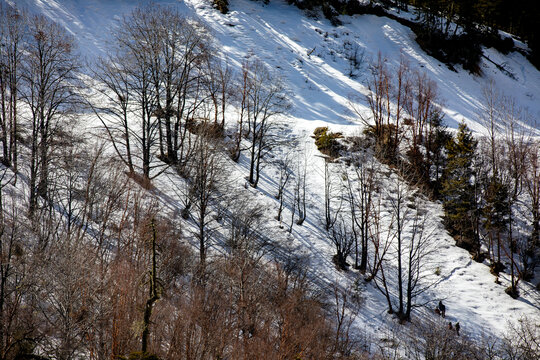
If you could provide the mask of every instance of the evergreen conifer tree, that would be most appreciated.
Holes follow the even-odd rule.
[[[473,183],[473,165],[477,143],[474,139],[471,132],[463,122],[459,127],[456,137],[451,139],[446,146],[447,153],[447,163],[444,172],[441,192],[445,214],[445,220],[448,228],[452,234],[457,237],[457,244],[469,250],[478,250],[479,246],[474,229],[474,221],[476,209],[475,195]]]

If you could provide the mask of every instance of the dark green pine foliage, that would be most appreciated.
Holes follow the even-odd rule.
[[[488,47],[494,47],[504,52],[513,50],[513,42],[508,39],[503,39],[498,35],[497,30],[502,30],[518,36],[526,41],[531,51],[528,57],[536,66],[540,68],[540,31],[538,31],[538,20],[540,16],[540,0],[522,0],[518,1],[512,0],[409,0],[408,3],[416,6],[419,18],[426,28],[432,30],[434,34],[441,33],[446,37],[458,34],[455,27],[447,25],[449,20],[458,25],[459,29],[470,35],[476,32],[484,33],[482,37],[474,36],[470,39],[482,42]]]
[[[435,112],[429,120],[427,133],[425,137],[427,172],[425,176],[429,183],[435,199],[440,197],[442,177],[447,160],[445,151],[445,146],[452,138],[445,125],[444,125],[442,116],[440,112]]]
[[[459,127],[456,137],[451,139],[446,146],[447,150],[447,163],[443,175],[442,188],[441,192],[447,228],[457,241],[457,245],[465,248],[471,251],[477,251],[479,247],[475,231],[474,220],[476,217],[476,207],[475,194],[473,182],[473,165],[477,143],[474,139],[471,132],[463,122]]]
[[[497,175],[494,175],[490,180],[487,186],[485,194],[485,205],[483,209],[484,219],[484,227],[488,230],[493,229],[499,231],[505,231],[508,224],[510,212],[510,198],[508,186],[501,181]]]

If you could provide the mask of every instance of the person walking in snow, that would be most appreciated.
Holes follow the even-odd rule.
[[[460,325],[458,321],[455,326],[456,332],[458,336],[460,335],[459,330],[460,332]]]
[[[439,302],[438,308],[442,317],[445,318],[445,312],[446,308],[444,304],[443,304],[441,300]]]

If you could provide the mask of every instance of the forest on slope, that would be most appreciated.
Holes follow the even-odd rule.
[[[537,1],[531,0],[516,2],[508,0],[392,0],[371,0],[367,1],[349,0],[288,0],[289,3],[297,6],[301,9],[321,9],[324,15],[336,25],[340,23],[338,19],[339,15],[372,14],[380,16],[389,16],[387,10],[393,7],[405,11],[409,11],[409,6],[413,6],[417,17],[414,22],[406,21],[407,25],[415,30],[418,41],[427,52],[446,62],[465,64],[469,70],[476,71],[481,53],[479,45],[492,46],[506,53],[515,50],[512,39],[506,36],[502,37],[498,31],[504,31],[517,37],[528,44],[527,56],[534,65],[540,67],[540,42],[536,20],[540,17],[540,6]],[[228,0],[213,0],[215,7],[225,14],[228,10]],[[265,0],[266,5],[270,1]]]
[[[128,11],[114,31],[104,55],[87,65],[77,54],[77,39],[49,18],[2,6],[0,65],[2,168],[0,219],[0,359],[190,359],[289,358],[360,359],[365,358],[534,359],[538,353],[539,325],[535,316],[512,323],[505,336],[483,339],[447,330],[447,322],[433,314],[431,286],[444,280],[445,265],[432,269],[429,259],[440,256],[437,239],[452,236],[478,265],[488,265],[508,301],[534,302],[537,294],[531,284],[539,258],[540,194],[538,143],[526,112],[496,88],[485,88],[484,136],[476,136],[462,123],[455,133],[446,128],[439,94],[432,80],[402,58],[394,69],[382,54],[363,68],[360,52],[350,51],[343,56],[343,75],[353,80],[361,70],[366,91],[348,103],[355,119],[355,133],[341,133],[328,124],[311,128],[306,140],[321,153],[310,154],[300,137],[285,136],[293,125],[281,118],[290,113],[295,96],[283,76],[254,55],[238,64],[229,63],[206,23],[183,15],[176,6],[152,4]],[[365,313],[385,317],[365,305],[369,296],[398,328],[392,338],[364,339],[355,321]],[[289,245],[305,238],[325,238],[312,247],[324,247],[325,262],[311,263]],[[348,279],[356,288],[316,282],[326,272]],[[438,227],[435,211],[442,204],[446,229]],[[320,182],[309,163],[322,158]]]

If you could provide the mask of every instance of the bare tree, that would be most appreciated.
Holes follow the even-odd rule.
[[[347,260],[353,249],[354,242],[354,238],[346,222],[341,214],[336,215],[336,219],[332,224],[329,230],[329,235],[330,239],[334,246],[336,253],[333,259],[337,267],[342,270],[347,270],[348,265]]]
[[[147,352],[150,333],[150,323],[154,304],[161,296],[162,288],[163,286],[160,282],[157,272],[157,233],[155,221],[153,217],[150,221],[151,235],[150,246],[151,250],[150,255],[150,269],[148,275],[148,297],[145,303],[143,321],[143,328],[141,338],[141,350],[143,354]]]
[[[298,216],[296,223],[298,225],[302,225],[307,217],[306,204],[307,175],[308,173],[308,160],[307,147],[304,147],[300,154],[296,159],[296,168],[294,180],[294,189],[296,202],[297,206]]]
[[[26,15],[21,11],[10,6],[0,5],[0,114],[0,138],[2,142],[3,163],[8,166],[13,166],[14,171],[17,172],[18,166],[18,118],[19,112],[18,103],[20,87],[21,73],[20,68],[23,55],[23,43],[26,27]]]
[[[440,101],[435,83],[427,77],[426,73],[418,71],[413,71],[408,80],[409,86],[409,92],[404,101],[406,101],[405,110],[409,118],[407,124],[410,124],[409,141],[407,155],[410,165],[407,176],[412,181],[420,185],[433,190],[438,191],[438,182],[442,172],[441,167],[442,150],[446,142],[444,129],[442,126],[442,113],[440,109]],[[432,175],[435,175],[435,181],[432,182]]]
[[[271,147],[272,143],[269,139],[270,132],[272,128],[272,119],[276,116],[286,111],[290,105],[286,95],[286,89],[281,79],[267,69],[266,65],[259,60],[255,60],[249,67],[249,90],[247,94],[248,108],[248,134],[251,140],[250,151],[250,167],[248,181],[253,187],[257,187],[260,176],[261,165],[261,161],[264,155]]]
[[[283,211],[287,186],[289,182],[293,175],[292,162],[292,151],[283,150],[280,154],[280,158],[277,159],[276,163],[278,170],[279,174],[279,178],[277,188],[277,192],[275,197],[279,202],[278,212],[276,218],[281,224],[282,218],[282,213]]]
[[[49,167],[51,152],[51,145],[61,124],[72,111],[77,103],[76,91],[77,87],[76,72],[78,68],[77,58],[74,52],[74,39],[60,26],[43,17],[37,16],[32,19],[29,29],[30,34],[22,68],[22,97],[30,111],[30,125],[31,129],[30,142],[30,184],[29,213],[33,214],[38,204],[38,197],[46,199],[48,194]]]
[[[373,262],[370,267],[370,274],[366,279],[366,281],[373,281],[376,287],[385,297],[388,307],[388,313],[390,314],[394,313],[394,307],[392,302],[390,285],[387,274],[390,271],[387,269],[388,255],[392,245],[393,237],[390,236],[390,226],[385,233],[381,225],[383,220],[381,199],[379,197],[373,215],[373,221],[370,227],[370,237],[373,247]]]
[[[197,141],[196,151],[190,160],[187,166],[187,174],[186,189],[183,191],[186,198],[186,206],[184,210],[185,216],[190,218],[195,222],[197,230],[195,235],[199,243],[199,251],[201,266],[205,263],[208,244],[211,234],[209,224],[214,220],[211,214],[215,209],[217,199],[221,197],[221,187],[225,181],[223,165],[224,159],[219,140],[213,139],[211,133],[207,133],[201,132]]]
[[[236,162],[239,160],[242,149],[242,142],[244,135],[244,128],[247,121],[249,108],[248,94],[250,90],[250,70],[251,62],[245,61],[242,65],[242,71],[237,81],[236,87],[241,90],[234,93],[239,113],[238,114],[237,122],[233,140],[233,145],[230,150],[232,159]]]
[[[532,141],[531,137],[526,128],[528,117],[526,111],[515,104],[515,100],[510,98],[506,102],[504,108],[504,115],[505,137],[504,142],[507,149],[506,153],[508,154],[507,160],[505,165],[508,178],[507,182],[509,183],[511,200],[515,201],[522,191],[523,183],[523,179],[527,170],[527,161],[528,149]],[[503,156],[502,152],[499,156]]]
[[[359,298],[357,298],[355,293],[339,289],[335,284],[332,290],[335,304],[335,309],[334,311],[335,317],[334,321],[335,325],[335,333],[334,352],[344,357],[350,356],[355,346],[351,333],[352,325],[358,313]],[[347,311],[349,309],[354,309],[352,310]]]
[[[367,96],[368,103],[372,114],[374,125],[370,124],[368,119],[365,119],[358,111],[357,113],[364,122],[367,127],[372,127],[377,140],[382,142],[384,129],[385,125],[390,124],[391,114],[391,88],[392,86],[390,74],[386,64],[386,58],[385,60],[379,52],[377,60],[377,63],[371,66],[371,79],[368,87],[369,93]]]
[[[525,243],[521,248],[521,260],[523,268],[522,275],[525,279],[529,278],[534,273],[540,259],[540,149],[538,141],[533,141],[528,145],[527,170],[524,179],[526,192],[530,200],[527,202],[526,207],[528,214],[526,217],[530,223],[530,232],[527,237]]]
[[[422,203],[404,183],[400,178],[395,175],[387,194],[390,207],[390,216],[386,240],[379,241],[375,244],[376,270],[372,275],[377,287],[387,298],[390,313],[395,311],[400,321],[410,321],[412,309],[416,306],[416,299],[430,287],[429,280],[425,279],[427,262],[427,257],[432,251],[432,234],[426,231],[426,211],[423,207]],[[390,259],[395,261],[395,268],[389,263]],[[378,234],[382,234],[379,229]]]
[[[504,338],[501,348],[501,355],[506,359],[520,359],[527,360],[536,358],[540,350],[540,325],[529,319],[523,317],[515,324],[509,324],[508,331]]]
[[[153,56],[151,65],[153,76],[152,80],[156,97],[156,110],[155,114],[159,123],[160,150],[163,159],[175,164],[182,159],[182,154],[178,154],[179,146],[179,126],[189,120],[190,113],[188,104],[200,96],[194,92],[202,91],[198,86],[193,86],[201,77],[207,89],[208,95],[213,101],[216,120],[220,109],[225,110],[228,92],[229,68],[217,62],[211,54],[210,49],[212,40],[206,28],[195,20],[183,17],[178,11],[168,7],[162,7],[153,5],[142,9],[147,19],[145,25],[150,35],[149,41],[154,52],[158,56]],[[168,153],[164,154],[163,143]],[[162,124],[165,130],[165,135],[162,131]],[[140,12],[137,16],[144,15]]]
[[[400,65],[396,72],[395,78],[392,77],[386,63],[387,61],[379,52],[377,62],[371,66],[371,77],[367,85],[369,91],[366,97],[371,111],[371,119],[366,118],[361,110],[351,102],[351,107],[366,127],[370,129],[376,141],[376,148],[377,154],[382,159],[393,163],[396,161],[397,151],[402,138],[400,126],[405,114],[406,105],[409,101],[411,89],[408,74],[409,68],[403,56],[400,59]]]
[[[373,157],[369,157],[365,152],[363,154],[355,156],[352,163],[354,173],[352,176],[345,168],[344,175],[344,187],[346,191],[346,197],[350,208],[351,228],[355,243],[355,268],[363,272],[367,270],[368,256],[369,230],[372,222],[373,204],[373,193],[376,191],[375,176],[376,169]]]
[[[23,224],[20,220],[24,218],[19,212],[14,203],[10,204],[1,203],[0,214],[0,359],[12,359],[19,353],[25,342],[30,343],[36,333],[37,323],[33,318],[31,309],[24,305],[25,298],[31,295],[31,268],[27,265],[31,256],[30,247],[24,241],[28,233]],[[1,180],[0,191],[4,192],[7,184],[4,170],[4,175]]]
[[[484,355],[485,349],[479,348],[477,343],[464,336],[458,336],[454,330],[448,329],[448,324],[440,320],[433,321],[427,320],[415,325],[410,341],[406,346],[409,358],[416,360],[425,359],[452,360],[454,359],[459,360],[474,359],[481,360],[494,358],[489,358]]]
[[[415,305],[414,299],[427,289],[426,282],[424,278],[424,286],[420,286],[420,279],[425,274],[426,256],[432,251],[431,242],[431,234],[427,233],[425,228],[426,218],[426,211],[418,199],[400,180],[396,180],[394,189],[390,195],[390,200],[392,216],[391,235],[395,240],[395,254],[397,258],[396,280],[398,293],[397,308],[397,313],[401,321],[410,321],[411,311]]]
[[[120,54],[114,54],[105,59],[99,59],[96,64],[96,69],[93,74],[94,78],[100,82],[94,87],[104,98],[92,100],[89,105],[91,106],[103,125],[118,157],[127,167],[130,174],[134,174],[135,172],[132,150],[132,135],[130,129],[129,117],[130,113],[131,97],[131,89],[128,74],[123,67]],[[98,101],[102,103],[102,106],[95,105]],[[109,118],[104,118],[106,114]]]
[[[205,60],[205,70],[206,74],[205,81],[206,90],[212,102],[214,125],[224,130],[226,117],[225,113],[231,99],[233,90],[233,75],[232,70],[229,64],[218,58],[207,56]]]
[[[148,22],[154,20],[142,9],[137,9],[129,16],[124,18],[120,27],[115,35],[115,39],[121,52],[123,69],[126,73],[130,87],[130,95],[134,102],[133,107],[134,116],[138,117],[138,126],[130,131],[138,146],[138,152],[132,155],[141,160],[142,176],[146,181],[150,179],[151,164],[153,156],[152,150],[157,139],[158,131],[158,122],[153,115],[157,109],[157,98],[153,86],[152,61],[153,43],[147,39],[149,35]]]
[[[323,158],[324,164],[324,217],[323,222],[326,232],[330,230],[336,221],[342,205],[341,198],[342,197],[338,197],[339,204],[336,208],[333,204],[335,200],[336,186],[336,182],[329,166],[331,161],[325,157]]]
[[[163,166],[153,161],[155,156],[154,152],[159,149],[159,158],[169,164],[182,167],[192,151],[189,129],[197,116],[197,112],[206,99],[203,93],[204,87],[208,82],[202,66],[204,62],[212,62],[209,51],[211,39],[203,25],[191,19],[185,18],[172,8],[152,5],[136,9],[128,16],[123,19],[115,34],[115,40],[109,57],[98,62],[97,77],[101,85],[98,89],[108,102],[102,106],[94,106],[117,153],[133,175],[137,162],[145,182],[161,173],[151,174],[152,169]],[[223,75],[223,82],[227,86],[227,75]],[[112,115],[109,120],[106,115]]]
[[[503,101],[502,96],[496,87],[494,81],[490,81],[487,86],[483,90],[484,104],[484,108],[480,116],[488,133],[489,156],[492,176],[495,176],[499,174],[500,167],[498,153],[501,146],[501,127],[503,122],[502,105]]]
[[[52,242],[34,258],[37,278],[34,306],[41,316],[45,324],[45,329],[49,331],[51,335],[42,340],[43,350],[47,355],[62,359],[75,359],[83,352],[86,342],[86,337],[91,325],[91,319],[88,315],[92,312],[94,304],[93,298],[95,286],[93,277],[87,275],[94,272],[95,258],[91,256],[86,245],[73,239],[68,233]]]

